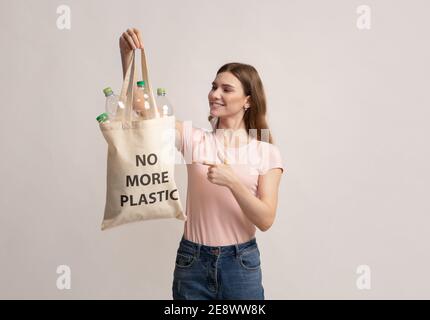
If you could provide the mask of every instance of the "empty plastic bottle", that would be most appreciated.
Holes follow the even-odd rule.
[[[117,113],[118,111],[118,107],[122,108],[119,100],[119,96],[115,94],[114,94],[113,90],[109,87],[106,87],[108,88],[103,89],[106,99],[105,108],[105,112],[107,113],[109,121],[114,121]]]
[[[166,95],[166,91],[165,88],[157,88],[157,100],[156,98],[158,109],[159,107],[161,117],[172,116],[173,114],[173,108],[169,100]]]
[[[159,117],[159,112],[156,106],[151,106],[150,99],[150,94],[147,87],[145,85],[145,81],[137,81],[137,89],[134,95],[133,102],[133,109],[136,114],[139,118],[144,120],[146,119],[150,119]]]

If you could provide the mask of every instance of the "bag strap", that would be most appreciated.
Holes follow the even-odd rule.
[[[136,50],[133,50],[132,56],[125,75],[124,78],[120,96],[120,101],[123,103],[124,107],[123,111],[118,113],[118,120],[127,123],[131,123],[132,118],[133,102],[133,92],[137,78],[137,73],[135,53]],[[149,75],[145,52],[143,48],[139,50],[141,50],[141,62],[142,80],[144,80],[149,93],[149,101],[151,108],[155,108],[156,106],[153,92],[151,84],[149,80]]]

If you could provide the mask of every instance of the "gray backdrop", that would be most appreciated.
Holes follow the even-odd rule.
[[[44,1],[2,0],[0,7],[1,65],[0,81],[2,94],[1,133],[0,298],[82,299],[95,298],[170,299],[175,255],[183,229],[183,222],[171,219],[137,223],[101,232],[100,227],[104,209],[107,147],[95,119],[104,109],[103,88],[109,85],[118,92],[123,81],[117,40],[129,26],[142,29],[153,86],[166,86],[178,119],[192,121],[195,126],[209,128],[207,95],[218,68],[226,62],[242,62],[254,65],[261,75],[268,97],[268,121],[287,168],[281,183],[277,215],[274,225],[266,232],[256,231],[262,258],[263,283],[267,299],[324,299],[430,298],[429,215],[428,189],[430,152],[428,148],[430,104],[428,95],[430,8],[429,1],[354,0],[292,1],[217,0],[149,1]],[[178,165],[176,175],[184,206],[187,186],[185,165]],[[71,289],[57,287],[61,264],[70,268]],[[70,29],[62,29],[57,9],[64,4],[70,8]]]

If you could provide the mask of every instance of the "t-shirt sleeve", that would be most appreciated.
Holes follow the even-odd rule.
[[[283,164],[283,162],[280,151],[278,147],[274,145],[269,143],[265,143],[262,149],[262,153],[261,164],[259,168],[259,174],[262,175],[266,174],[270,169],[276,168],[280,168],[283,172],[285,171],[285,167]]]

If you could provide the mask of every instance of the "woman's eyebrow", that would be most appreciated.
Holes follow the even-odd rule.
[[[226,83],[222,84],[221,85],[221,86],[225,86],[235,88],[234,86]],[[212,81],[212,85],[215,85],[217,83],[213,82]]]

